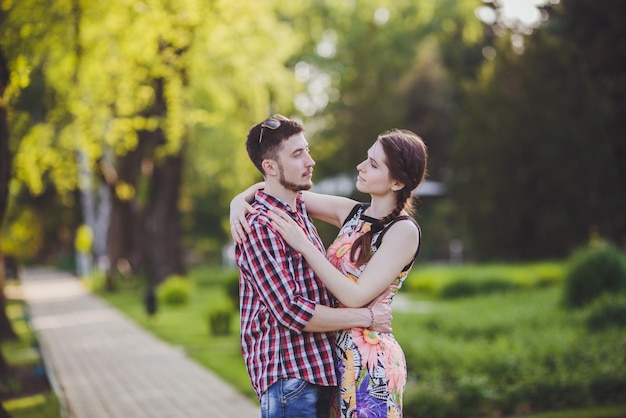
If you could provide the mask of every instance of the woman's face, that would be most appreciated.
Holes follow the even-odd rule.
[[[378,140],[368,150],[367,157],[364,161],[357,165],[358,176],[357,177],[356,187],[360,192],[372,194],[384,194],[391,191],[391,187],[393,182],[387,164],[387,160],[382,146]]]

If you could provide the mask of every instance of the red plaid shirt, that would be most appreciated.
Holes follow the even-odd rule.
[[[256,194],[252,206],[260,212],[248,216],[248,222],[252,230],[244,243],[236,246],[236,258],[240,273],[241,344],[244,359],[252,384],[259,398],[271,385],[281,378],[297,378],[323,386],[334,386],[338,384],[333,360],[334,334],[303,332],[304,328],[314,313],[316,304],[333,306],[333,299],[317,279],[302,255],[292,250],[272,227],[268,212],[272,208],[279,208],[288,212],[307,233],[312,242],[323,252],[324,247],[300,197],[297,200],[297,208],[295,212],[286,204],[260,190]]]

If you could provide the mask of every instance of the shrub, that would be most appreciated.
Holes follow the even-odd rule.
[[[481,294],[492,294],[492,293],[508,291],[519,287],[513,282],[497,278],[492,278],[490,279],[476,280],[460,279],[449,283],[443,286],[440,292],[439,296],[444,299],[451,299],[478,295]]]
[[[230,301],[231,301],[235,307],[239,304],[239,274],[236,270],[231,276],[229,276],[225,284],[226,291]]]
[[[459,409],[471,416],[478,415],[478,412],[488,395],[489,389],[489,382],[487,378],[479,376],[471,376],[467,375],[460,378],[458,382],[457,393],[457,401]]]
[[[480,284],[479,289],[481,294],[488,294],[507,291],[514,289],[518,287],[515,283],[499,279],[489,279],[484,281]]]
[[[564,382],[556,380],[552,381],[548,380],[530,382],[521,385],[522,393],[522,398],[526,400],[533,410],[540,411],[564,409],[581,406],[587,404],[591,397],[587,388],[583,383],[577,382]]]
[[[216,336],[223,336],[231,334],[231,327],[233,312],[233,305],[228,301],[220,305],[211,307],[207,313],[207,322],[210,334]]]
[[[557,284],[562,282],[564,277],[564,273],[560,267],[554,266],[542,266],[537,268],[536,279],[535,286],[541,288],[549,287]]]
[[[626,257],[615,247],[607,243],[598,243],[577,251],[572,255],[566,274],[564,286],[563,304],[568,307],[576,308],[586,305],[601,294],[609,292],[626,292]]]
[[[158,301],[166,305],[175,306],[181,306],[187,304],[190,298],[192,286],[191,282],[186,277],[174,275],[168,277],[165,281],[160,284],[157,290]]]
[[[590,385],[590,389],[591,395],[596,402],[601,403],[612,403],[610,402],[618,403],[626,401],[626,376],[617,376],[603,375],[595,378]]]
[[[478,287],[476,283],[465,280],[457,280],[443,286],[440,292],[439,296],[444,299],[452,299],[456,298],[472,296],[478,293]]]
[[[222,309],[209,312],[208,317],[208,322],[210,334],[216,336],[222,336],[231,334],[231,327],[232,311],[227,309]]]
[[[407,394],[410,396],[405,396],[405,401],[403,407],[403,416],[410,418],[459,418],[461,415],[453,399],[448,395],[432,390],[425,388],[420,388],[413,393]]]
[[[589,330],[596,331],[605,329],[613,326],[620,327],[626,327],[626,294],[606,294],[599,297],[591,303],[586,321],[586,325]]]

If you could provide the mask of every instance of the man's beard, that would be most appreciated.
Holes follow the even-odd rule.
[[[300,184],[293,183],[286,180],[282,167],[279,163],[278,167],[279,173],[279,180],[280,184],[288,190],[296,192],[300,191],[309,190],[312,188],[312,184],[310,181],[306,183]]]

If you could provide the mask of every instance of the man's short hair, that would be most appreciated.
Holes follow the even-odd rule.
[[[270,159],[276,160],[283,142],[292,136],[304,131],[304,127],[299,123],[295,121],[287,119],[274,119],[274,117],[270,117],[266,121],[258,123],[251,128],[248,133],[246,143],[246,148],[250,159],[257,169],[265,176],[262,166],[263,160]],[[275,129],[261,126],[270,119],[281,124]]]

